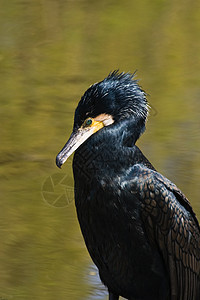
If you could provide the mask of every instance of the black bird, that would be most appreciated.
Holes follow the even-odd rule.
[[[155,169],[135,144],[137,140],[144,131],[148,113],[148,105],[144,91],[140,87],[132,74],[115,71],[108,75],[104,80],[91,86],[82,97],[75,111],[73,131],[68,141],[55,160],[59,168],[75,150],[73,169],[75,184],[75,201],[78,218],[85,242],[92,259],[98,268],[101,280],[108,288],[110,300],[118,300],[120,295],[128,299],[143,300],[200,300],[200,229],[198,221],[189,202],[183,193],[170,181],[159,173]]]

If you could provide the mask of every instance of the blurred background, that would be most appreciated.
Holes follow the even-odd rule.
[[[0,224],[0,299],[41,299],[46,300],[57,299],[61,300],[70,299],[106,299],[107,295],[99,280],[95,269],[85,247],[78,223],[73,198],[73,181],[71,167],[71,158],[60,171],[55,164],[55,157],[69,137],[72,127],[74,110],[82,94],[92,84],[103,79],[111,71],[115,69],[133,72],[137,69],[137,76],[143,89],[148,93],[148,99],[152,108],[150,114],[146,132],[138,143],[143,152],[160,172],[177,184],[190,200],[195,211],[200,220],[199,182],[200,174],[200,58],[200,2],[192,0],[137,0],[133,1],[105,0],[98,1],[82,0],[8,0],[0,0],[0,180],[0,193],[1,197]]]

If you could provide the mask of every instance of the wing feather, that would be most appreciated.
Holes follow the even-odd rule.
[[[138,190],[141,201],[141,212],[147,236],[150,242],[153,246],[158,248],[162,256],[170,278],[171,294],[171,299],[176,300],[200,300],[200,229],[198,221],[187,198],[185,196],[174,184],[157,172],[147,169],[141,168],[140,173],[140,178],[144,178],[144,180],[139,182],[139,188]]]

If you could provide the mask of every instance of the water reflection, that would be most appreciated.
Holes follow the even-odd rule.
[[[107,296],[108,298],[108,293],[106,289],[102,284],[99,277],[98,272],[98,270],[95,265],[92,265],[86,270],[88,274],[87,279],[86,279],[93,288],[94,289],[90,292],[90,296],[86,298],[89,300],[97,299],[95,300],[102,300],[106,299]]]
[[[190,200],[196,212],[200,217],[200,205],[198,200],[200,160],[199,144],[200,82],[199,76],[200,62],[197,55],[200,45],[199,31],[200,25],[200,7],[198,2],[184,1],[180,2],[168,1],[127,1],[125,5],[120,1],[103,1],[94,3],[90,1],[28,1],[15,0],[2,2],[0,23],[0,66],[1,102],[0,117],[1,121],[0,176],[1,209],[0,236],[1,241],[0,258],[0,297],[7,299],[96,299],[103,299],[104,295],[95,276],[89,275],[88,268],[91,263],[81,236],[74,205],[69,187],[73,187],[73,182],[70,162],[61,172],[55,166],[55,156],[70,134],[73,122],[73,112],[81,95],[90,84],[102,79],[112,70],[118,68],[125,71],[133,71],[137,68],[141,84],[151,95],[149,99],[158,114],[151,113],[146,133],[141,140],[139,145],[158,170],[177,183]],[[70,193],[65,197],[58,198],[65,193],[66,187]],[[55,186],[47,182],[48,178],[56,182]],[[64,178],[64,183],[57,177],[58,172]],[[53,193],[48,190],[54,188]],[[68,206],[66,200],[70,199]]]

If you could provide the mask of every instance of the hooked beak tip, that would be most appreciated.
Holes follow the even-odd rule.
[[[59,157],[59,154],[56,158],[56,163],[57,167],[61,169],[62,163]]]
[[[87,128],[85,129],[82,128],[76,131],[73,131],[69,139],[62,149],[58,154],[56,158],[56,164],[60,169],[61,167],[69,157],[70,156],[79,148],[79,146],[93,134],[93,129],[92,127],[92,131]]]

